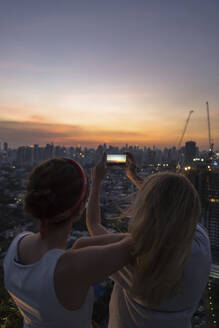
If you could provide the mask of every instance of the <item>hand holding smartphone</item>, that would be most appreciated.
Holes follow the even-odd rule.
[[[127,161],[127,155],[125,154],[107,154],[106,161],[106,165],[109,166],[124,166],[125,168]]]

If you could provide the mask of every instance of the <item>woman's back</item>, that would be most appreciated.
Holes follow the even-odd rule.
[[[131,297],[129,293],[129,289],[133,281],[133,268],[130,266],[125,267],[111,277],[115,282],[110,303],[110,317],[109,328],[125,328],[141,327],[154,328],[187,328],[191,327],[191,318],[197,307],[203,291],[207,283],[210,269],[211,260],[210,245],[207,233],[203,227],[198,224],[189,257],[186,262],[185,267],[182,286],[184,290],[183,294],[178,295],[163,304],[157,308],[149,309],[140,299]]]
[[[42,256],[40,260],[34,263],[25,265],[19,263],[18,252],[18,242],[26,235],[30,232],[24,232],[15,237],[8,251],[4,260],[5,285],[10,294],[15,301],[24,318],[24,327],[44,327],[42,328],[59,327],[91,327],[92,310],[93,300],[93,292],[92,288],[89,289],[85,300],[82,306],[77,310],[68,310],[64,308],[57,298],[54,285],[54,274],[57,263],[60,257],[66,251],[59,249],[52,249],[48,251]]]
[[[78,327],[91,327],[93,299],[93,285],[103,280],[108,276],[122,268],[130,259],[130,250],[132,243],[132,238],[124,234],[108,234],[104,236],[79,238],[70,249],[66,250],[67,239],[71,233],[73,224],[79,220],[85,207],[88,186],[86,173],[80,165],[72,159],[64,158],[54,158],[38,164],[29,174],[27,184],[27,188],[24,199],[24,209],[38,221],[40,230],[37,234],[28,232],[20,234],[12,241],[4,261],[5,286],[17,304],[24,319],[25,327],[59,328]]]

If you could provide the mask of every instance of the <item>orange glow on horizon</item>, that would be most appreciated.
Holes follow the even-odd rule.
[[[83,146],[96,146],[104,143],[122,146],[126,144],[133,145],[138,145],[141,147],[148,146],[152,147],[153,146],[160,148],[167,146],[176,146],[181,132],[179,131],[173,126],[167,130],[166,124],[158,126],[157,124],[149,124],[147,131],[133,126],[129,130],[129,126],[127,126],[127,131],[124,127],[120,129],[116,127],[110,129],[110,126],[103,126],[60,124],[25,121],[0,121],[0,140],[18,145],[33,144],[37,143],[42,145],[48,143],[53,142],[58,145],[64,145],[68,146],[80,144]],[[207,129],[200,132],[197,130],[188,132],[183,141],[192,140],[196,141],[198,146],[203,145],[207,145]],[[17,143],[13,142],[16,140]]]
[[[166,115],[166,112],[159,111],[146,114],[140,111],[136,112],[127,111],[125,114],[123,107],[120,112],[115,110],[111,113],[106,111],[99,112],[88,111],[80,114],[80,109],[76,112],[73,111],[61,112],[56,108],[53,112],[53,117],[48,110],[44,112],[33,109],[29,112],[24,107],[18,108],[4,107],[0,107],[0,142],[6,141],[10,144],[18,146],[36,144],[44,145],[51,142],[58,145],[62,145],[71,146],[79,143],[83,146],[90,146],[94,147],[103,143],[121,146],[126,144],[144,146],[155,147],[159,148],[177,146],[186,117],[186,113],[175,114],[174,110],[171,114]],[[204,115],[194,115],[190,122],[185,136],[184,141],[192,140],[196,142],[199,147],[208,149],[208,142],[207,123]],[[219,130],[214,128],[219,120],[217,112],[213,112],[212,135],[214,139],[215,149],[219,139]]]

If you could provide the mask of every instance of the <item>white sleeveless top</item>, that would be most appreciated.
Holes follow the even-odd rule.
[[[63,307],[57,298],[54,287],[54,272],[58,258],[66,251],[58,249],[52,249],[46,252],[40,260],[33,264],[27,265],[23,265],[18,262],[17,246],[20,239],[31,232],[23,232],[16,236],[12,242],[8,250],[3,263],[4,271],[4,276],[5,286],[11,296],[14,300],[24,319],[24,328],[58,328],[62,327],[69,328],[92,328],[92,312],[94,299],[93,288],[89,288],[84,304],[77,310],[68,310]]]

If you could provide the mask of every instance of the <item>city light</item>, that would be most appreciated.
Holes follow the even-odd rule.
[[[204,162],[204,158],[195,157],[194,159],[193,157],[193,162],[201,162],[199,161]]]
[[[0,108],[0,221],[0,328],[19,328],[35,322],[42,326],[66,327],[69,318],[69,326],[92,327],[120,326],[129,327],[155,327],[189,328],[219,328],[219,83],[219,41],[219,1],[100,1],[0,1],[0,24],[3,36],[0,54],[1,87]],[[67,279],[72,280],[71,289],[77,288],[78,298],[70,288],[66,291]],[[61,255],[67,263],[56,262]],[[6,257],[10,243],[16,238]],[[55,281],[60,289],[55,291]],[[51,301],[45,303],[47,294]]]
[[[215,313],[212,311],[214,311],[213,302],[213,298],[210,294],[209,296],[209,312],[210,318],[213,320],[211,321],[215,326],[217,322],[216,319]],[[208,288],[209,292],[210,293],[211,288],[212,290],[211,286],[211,282],[209,280],[208,284]]]
[[[63,156],[73,158],[80,161],[84,166],[89,168],[97,162],[100,154],[97,150],[84,148],[78,149],[73,147],[71,148],[57,147],[53,145],[49,147],[39,147],[36,149],[32,149],[25,147],[19,147],[13,161],[10,158],[10,153],[8,153],[9,165],[12,179],[21,177],[24,182],[23,176],[30,167],[46,159],[56,157],[54,156],[61,157]],[[129,183],[124,171],[120,171],[119,173],[115,173],[117,177],[116,179],[112,178],[111,173],[106,175],[106,179],[104,182],[104,199],[101,203],[111,208],[115,205],[117,201],[123,201],[125,205],[129,204],[128,198],[132,199],[135,191],[133,188],[129,188]],[[172,160],[162,156],[155,161],[155,157],[149,157],[146,149],[145,154],[147,156],[138,156],[143,159],[137,166],[137,172],[140,172],[140,176],[143,178],[158,171],[166,171],[172,167]],[[216,327],[218,321],[217,314],[217,302],[214,297],[214,287],[209,282],[207,292],[213,295],[208,295],[206,309],[203,304],[203,310],[200,310],[200,319],[204,325],[207,319],[203,317],[205,311],[209,313],[209,316],[212,327]],[[196,172],[196,166],[205,160],[198,157],[193,159],[193,163],[191,160],[185,161],[186,165],[175,162],[175,167],[181,168],[178,172],[186,174],[192,179]],[[215,194],[214,189],[207,189],[209,194],[206,194],[205,203],[209,203],[207,207],[214,210],[219,202],[219,197],[217,191]],[[13,204],[9,204],[8,209],[12,211],[16,211],[16,207],[20,211],[23,205],[23,200],[24,196],[21,191],[18,193],[13,194]],[[203,172],[208,179],[210,175],[206,170],[217,171],[209,161],[205,164],[199,165],[204,167],[197,170],[197,172]],[[112,191],[112,185],[115,182],[118,186]],[[5,155],[2,155],[2,163],[4,164]],[[204,180],[204,188],[207,183],[209,184],[208,180]],[[120,188],[123,182],[125,188]],[[134,193],[130,196],[126,195],[131,192]],[[120,207],[120,211],[124,208]],[[112,214],[111,219],[114,217]],[[16,172],[18,175],[16,178]]]
[[[210,198],[209,201],[213,203],[216,203],[214,202],[219,203],[219,199],[214,198]]]

